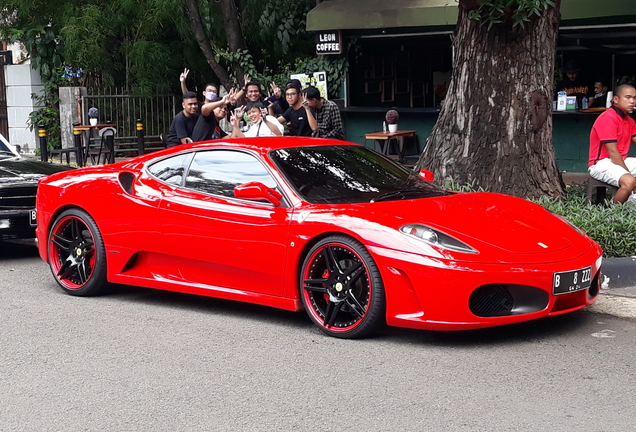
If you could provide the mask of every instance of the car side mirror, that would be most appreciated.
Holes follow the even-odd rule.
[[[260,182],[250,182],[239,185],[234,188],[234,196],[237,198],[253,200],[259,200],[263,199],[271,203],[275,206],[279,206],[281,204],[282,194]]]
[[[433,182],[434,180],[434,176],[433,172],[425,169],[421,169],[419,173],[419,177],[428,182]]]

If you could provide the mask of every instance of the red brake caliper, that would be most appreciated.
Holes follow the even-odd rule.
[[[328,269],[325,269],[322,275],[322,278],[326,279],[329,278],[330,274]],[[323,296],[326,302],[329,302],[329,295],[328,293],[324,293]],[[322,286],[326,288],[326,285],[322,284],[324,285]]]

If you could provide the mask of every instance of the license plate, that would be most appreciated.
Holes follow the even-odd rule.
[[[553,280],[553,293],[555,295],[568,293],[586,289],[590,287],[591,283],[591,267],[587,267],[582,269],[572,271],[555,273]]]
[[[37,210],[30,210],[29,213],[29,221],[31,226],[37,226],[36,211]]]

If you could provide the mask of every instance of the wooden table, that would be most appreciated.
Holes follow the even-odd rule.
[[[83,145],[84,149],[83,162],[80,166],[85,166],[88,162],[90,147],[90,141],[92,137],[93,131],[98,131],[103,128],[110,127],[116,128],[116,125],[111,123],[103,123],[105,124],[87,125],[80,125],[75,127],[77,130],[82,131],[83,137]],[[112,150],[112,158],[114,162],[114,149],[110,149]]]
[[[406,131],[386,132],[373,132],[365,134],[365,146],[367,140],[374,140],[374,148],[383,154],[393,158],[397,158],[399,162],[404,162],[404,138],[415,138],[416,132],[415,130],[404,130]],[[391,140],[396,140],[398,143],[398,154],[394,156],[389,154],[390,144]]]

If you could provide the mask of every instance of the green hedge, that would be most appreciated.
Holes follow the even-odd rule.
[[[593,205],[586,202],[585,184],[575,184],[567,186],[565,194],[557,198],[541,198],[534,201],[551,211],[561,215],[582,230],[602,247],[605,257],[627,257],[636,255],[636,206],[628,204],[622,205],[612,205],[609,199],[602,205]]]
[[[627,257],[636,256],[636,206],[628,204],[622,205],[612,204],[608,198],[603,205],[593,205],[588,203],[586,199],[586,183],[574,183],[567,186],[565,193],[561,196],[556,198],[542,198],[532,200],[547,209],[562,216],[583,231],[602,247],[604,257]],[[483,192],[483,188],[475,188],[473,184],[458,184],[451,181],[447,189],[459,192]]]

